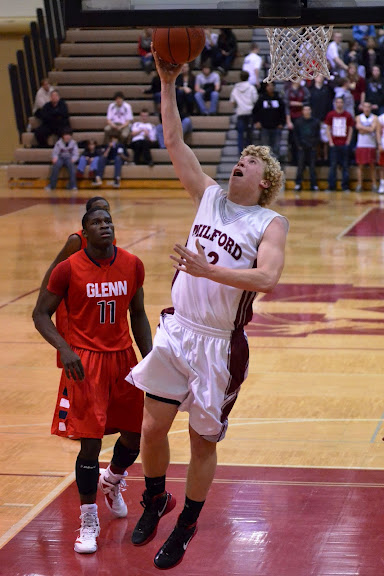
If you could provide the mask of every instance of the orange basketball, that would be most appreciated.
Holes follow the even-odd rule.
[[[187,28],[156,28],[153,32],[153,45],[159,57],[165,61],[174,64],[181,64],[192,61],[200,54],[204,47],[205,43],[205,33],[203,28],[197,28],[189,27]]]

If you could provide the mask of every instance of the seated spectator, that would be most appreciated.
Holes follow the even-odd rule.
[[[212,56],[216,46],[217,46],[218,34],[214,32],[210,29],[205,29],[205,36],[206,38],[205,45],[201,54],[201,68],[203,68],[205,64],[212,66]]]
[[[293,135],[294,124],[302,115],[303,106],[309,103],[310,95],[308,88],[305,86],[301,86],[299,81],[286,83],[285,91],[285,95],[284,97],[286,109],[286,123],[289,130],[289,140],[292,156],[291,161],[295,166],[297,163],[297,153],[296,144]]]
[[[347,66],[351,63],[355,63],[359,67],[362,63],[362,48],[356,40],[348,41],[348,47],[344,54],[343,58],[344,62]]]
[[[177,104],[180,114],[185,115],[193,115],[195,103],[194,92],[195,80],[195,76],[191,73],[189,64],[185,62],[182,66],[180,75],[176,79],[176,96]]]
[[[242,67],[242,70],[247,71],[249,75],[249,82],[255,86],[259,89],[260,87],[260,73],[263,62],[262,58],[259,55],[259,45],[254,41],[251,45],[251,49],[248,55],[244,59]]]
[[[52,169],[50,179],[50,184],[44,189],[47,191],[52,191],[56,189],[57,181],[60,170],[64,165],[67,169],[69,174],[69,180],[68,189],[75,191],[77,190],[75,165],[79,157],[79,151],[77,143],[72,137],[72,132],[70,128],[67,128],[63,130],[61,138],[56,143],[52,152]]]
[[[370,78],[366,81],[366,92],[365,99],[372,104],[372,112],[377,115],[380,115],[384,113],[384,79],[382,76],[380,67],[375,65],[372,69],[372,74]]]
[[[278,94],[273,83],[268,83],[264,85],[264,89],[260,94],[253,111],[253,115],[256,129],[261,129],[261,144],[270,147],[275,157],[279,159],[280,153],[281,132],[285,124],[285,105],[282,98]]]
[[[330,167],[328,181],[329,191],[336,191],[337,170],[337,166],[341,164],[342,170],[342,187],[343,191],[349,191],[349,148],[352,138],[354,122],[353,117],[344,108],[344,101],[342,97],[335,97],[335,109],[327,114],[325,121],[327,126],[330,151]]]
[[[212,67],[217,69],[221,74],[226,74],[231,67],[234,59],[235,59],[237,51],[237,40],[235,35],[231,29],[227,28],[220,29],[220,33],[218,37],[217,44],[213,49],[212,62]]]
[[[101,151],[97,144],[96,140],[88,140],[86,144],[85,148],[81,156],[80,156],[77,168],[77,178],[83,178],[86,167],[89,166],[89,172],[88,174],[89,178],[94,179],[94,184],[101,182],[98,170],[99,168],[99,160],[101,153]]]
[[[204,65],[201,72],[196,76],[195,87],[195,97],[200,113],[204,115],[215,115],[217,112],[219,97],[219,93],[221,86],[221,82],[219,74],[216,72],[212,72],[210,66]],[[205,102],[210,102],[209,110],[207,110]]]
[[[348,77],[339,78],[334,90],[335,90],[335,97],[333,103],[334,109],[335,107],[336,99],[341,98],[343,99],[344,106],[344,110],[350,114],[354,119],[355,115],[355,103],[354,98],[350,90],[350,83]]]
[[[153,68],[153,56],[151,51],[152,33],[152,28],[145,28],[142,35],[139,36],[138,43],[138,53],[140,57],[143,70],[149,74]]]
[[[156,72],[151,81],[151,86],[147,89],[142,92],[146,94],[151,94],[153,95],[154,107],[156,113],[160,113],[161,95],[161,83],[160,78],[157,72]]]
[[[102,185],[102,179],[104,174],[105,166],[112,164],[114,165],[114,179],[113,188],[120,188],[121,176],[121,172],[124,162],[129,160],[129,156],[125,147],[118,139],[116,136],[111,136],[107,145],[104,151],[99,158],[98,169],[98,173],[95,178],[94,185],[98,186]]]
[[[363,107],[363,113],[358,115],[356,118],[356,127],[358,134],[356,147],[357,181],[356,192],[362,191],[362,185],[363,165],[370,165],[370,172],[372,183],[372,190],[377,192],[376,169],[376,152],[377,144],[376,140],[377,124],[377,116],[372,114],[371,105],[369,102],[364,102]]]
[[[158,145],[162,149],[166,148],[164,140],[162,121],[161,114],[159,117],[159,123],[155,127]],[[187,116],[181,119],[184,141],[186,136],[192,134],[193,128],[191,119]]]
[[[361,77],[358,73],[356,64],[348,64],[347,76],[349,83],[349,89],[351,92],[354,99],[355,113],[357,114],[361,108],[362,104],[365,100],[366,84],[365,78]]]
[[[368,37],[375,37],[376,35],[375,26],[371,25],[353,25],[352,30],[353,37],[364,49],[367,45]]]
[[[109,141],[110,136],[116,136],[122,143],[126,143],[130,135],[131,126],[133,119],[133,115],[131,105],[124,100],[124,94],[119,91],[114,94],[114,102],[109,104],[107,112],[107,124],[104,129],[105,142]]]
[[[302,115],[295,124],[293,132],[298,153],[298,164],[296,178],[295,191],[301,191],[304,169],[307,164],[310,170],[310,185],[312,191],[318,191],[316,171],[316,162],[317,150],[320,139],[320,121],[312,116],[312,111],[310,105],[304,105]]]
[[[149,121],[149,113],[147,109],[142,109],[140,113],[140,120],[133,123],[132,130],[131,148],[134,150],[134,162],[136,165],[143,164],[153,166],[154,164],[151,153],[151,148],[154,148],[158,146],[156,135],[156,127]]]
[[[341,32],[334,32],[332,41],[329,45],[327,49],[326,56],[330,67],[330,71],[332,75],[337,76],[345,76],[347,69],[347,64],[343,61],[342,54],[342,48],[341,44],[342,40],[342,36]]]
[[[376,46],[375,38],[369,36],[367,40],[367,46],[363,49],[362,54],[362,63],[365,68],[365,77],[368,78],[372,75],[372,70],[374,66],[380,65],[380,56],[379,51]]]
[[[53,87],[49,83],[48,77],[41,80],[41,85],[39,89],[36,94],[33,108],[32,112],[38,119],[40,116],[40,111],[46,103],[47,104],[51,100],[50,96],[52,91],[53,91]]]
[[[240,73],[240,82],[236,83],[230,94],[230,101],[234,104],[236,113],[236,124],[238,136],[238,152],[240,156],[244,148],[252,143],[253,117],[253,109],[258,97],[257,89],[249,81],[249,75],[247,71],[242,70]]]
[[[35,130],[35,136],[40,147],[47,147],[47,140],[50,135],[55,135],[59,137],[62,135],[64,130],[70,129],[69,114],[67,106],[64,100],[60,98],[58,90],[52,90],[50,96],[50,101],[40,109],[40,116],[41,123]]]

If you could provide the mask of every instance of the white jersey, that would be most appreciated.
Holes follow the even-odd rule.
[[[381,114],[378,118],[378,122],[379,122],[382,128],[381,137],[381,145],[383,148],[384,150],[384,114]]]
[[[367,134],[358,133],[356,148],[376,148],[376,135],[375,131]],[[377,116],[371,114],[367,118],[364,113],[359,115],[360,124],[364,127],[370,128],[372,124]]]
[[[207,259],[210,263],[233,269],[251,269],[256,267],[258,247],[269,224],[276,217],[283,218],[288,223],[285,218],[273,211],[259,206],[242,206],[228,200],[227,195],[217,183],[208,187],[205,191],[190,232],[186,246],[192,251],[196,252],[196,238],[204,248]],[[194,277],[178,271],[175,276],[172,288],[172,301],[176,312],[183,317],[197,324],[228,331],[246,325],[252,317],[252,303],[257,294],[215,282],[204,277]]]

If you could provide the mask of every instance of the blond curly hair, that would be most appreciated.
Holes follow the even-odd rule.
[[[247,156],[252,156],[260,159],[264,164],[264,178],[270,182],[269,188],[263,189],[258,204],[263,207],[272,204],[277,197],[284,183],[284,174],[278,161],[278,160],[271,155],[271,149],[267,146],[261,146],[249,145],[241,152],[241,158]]]

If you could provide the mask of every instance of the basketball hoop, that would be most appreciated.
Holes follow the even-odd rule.
[[[271,65],[268,76],[263,82],[284,81],[296,81],[304,79],[313,79],[320,73],[326,78],[330,78],[326,55],[327,47],[332,36],[333,26],[315,26],[295,28],[290,27],[284,28],[265,28],[270,46],[271,60]]]

